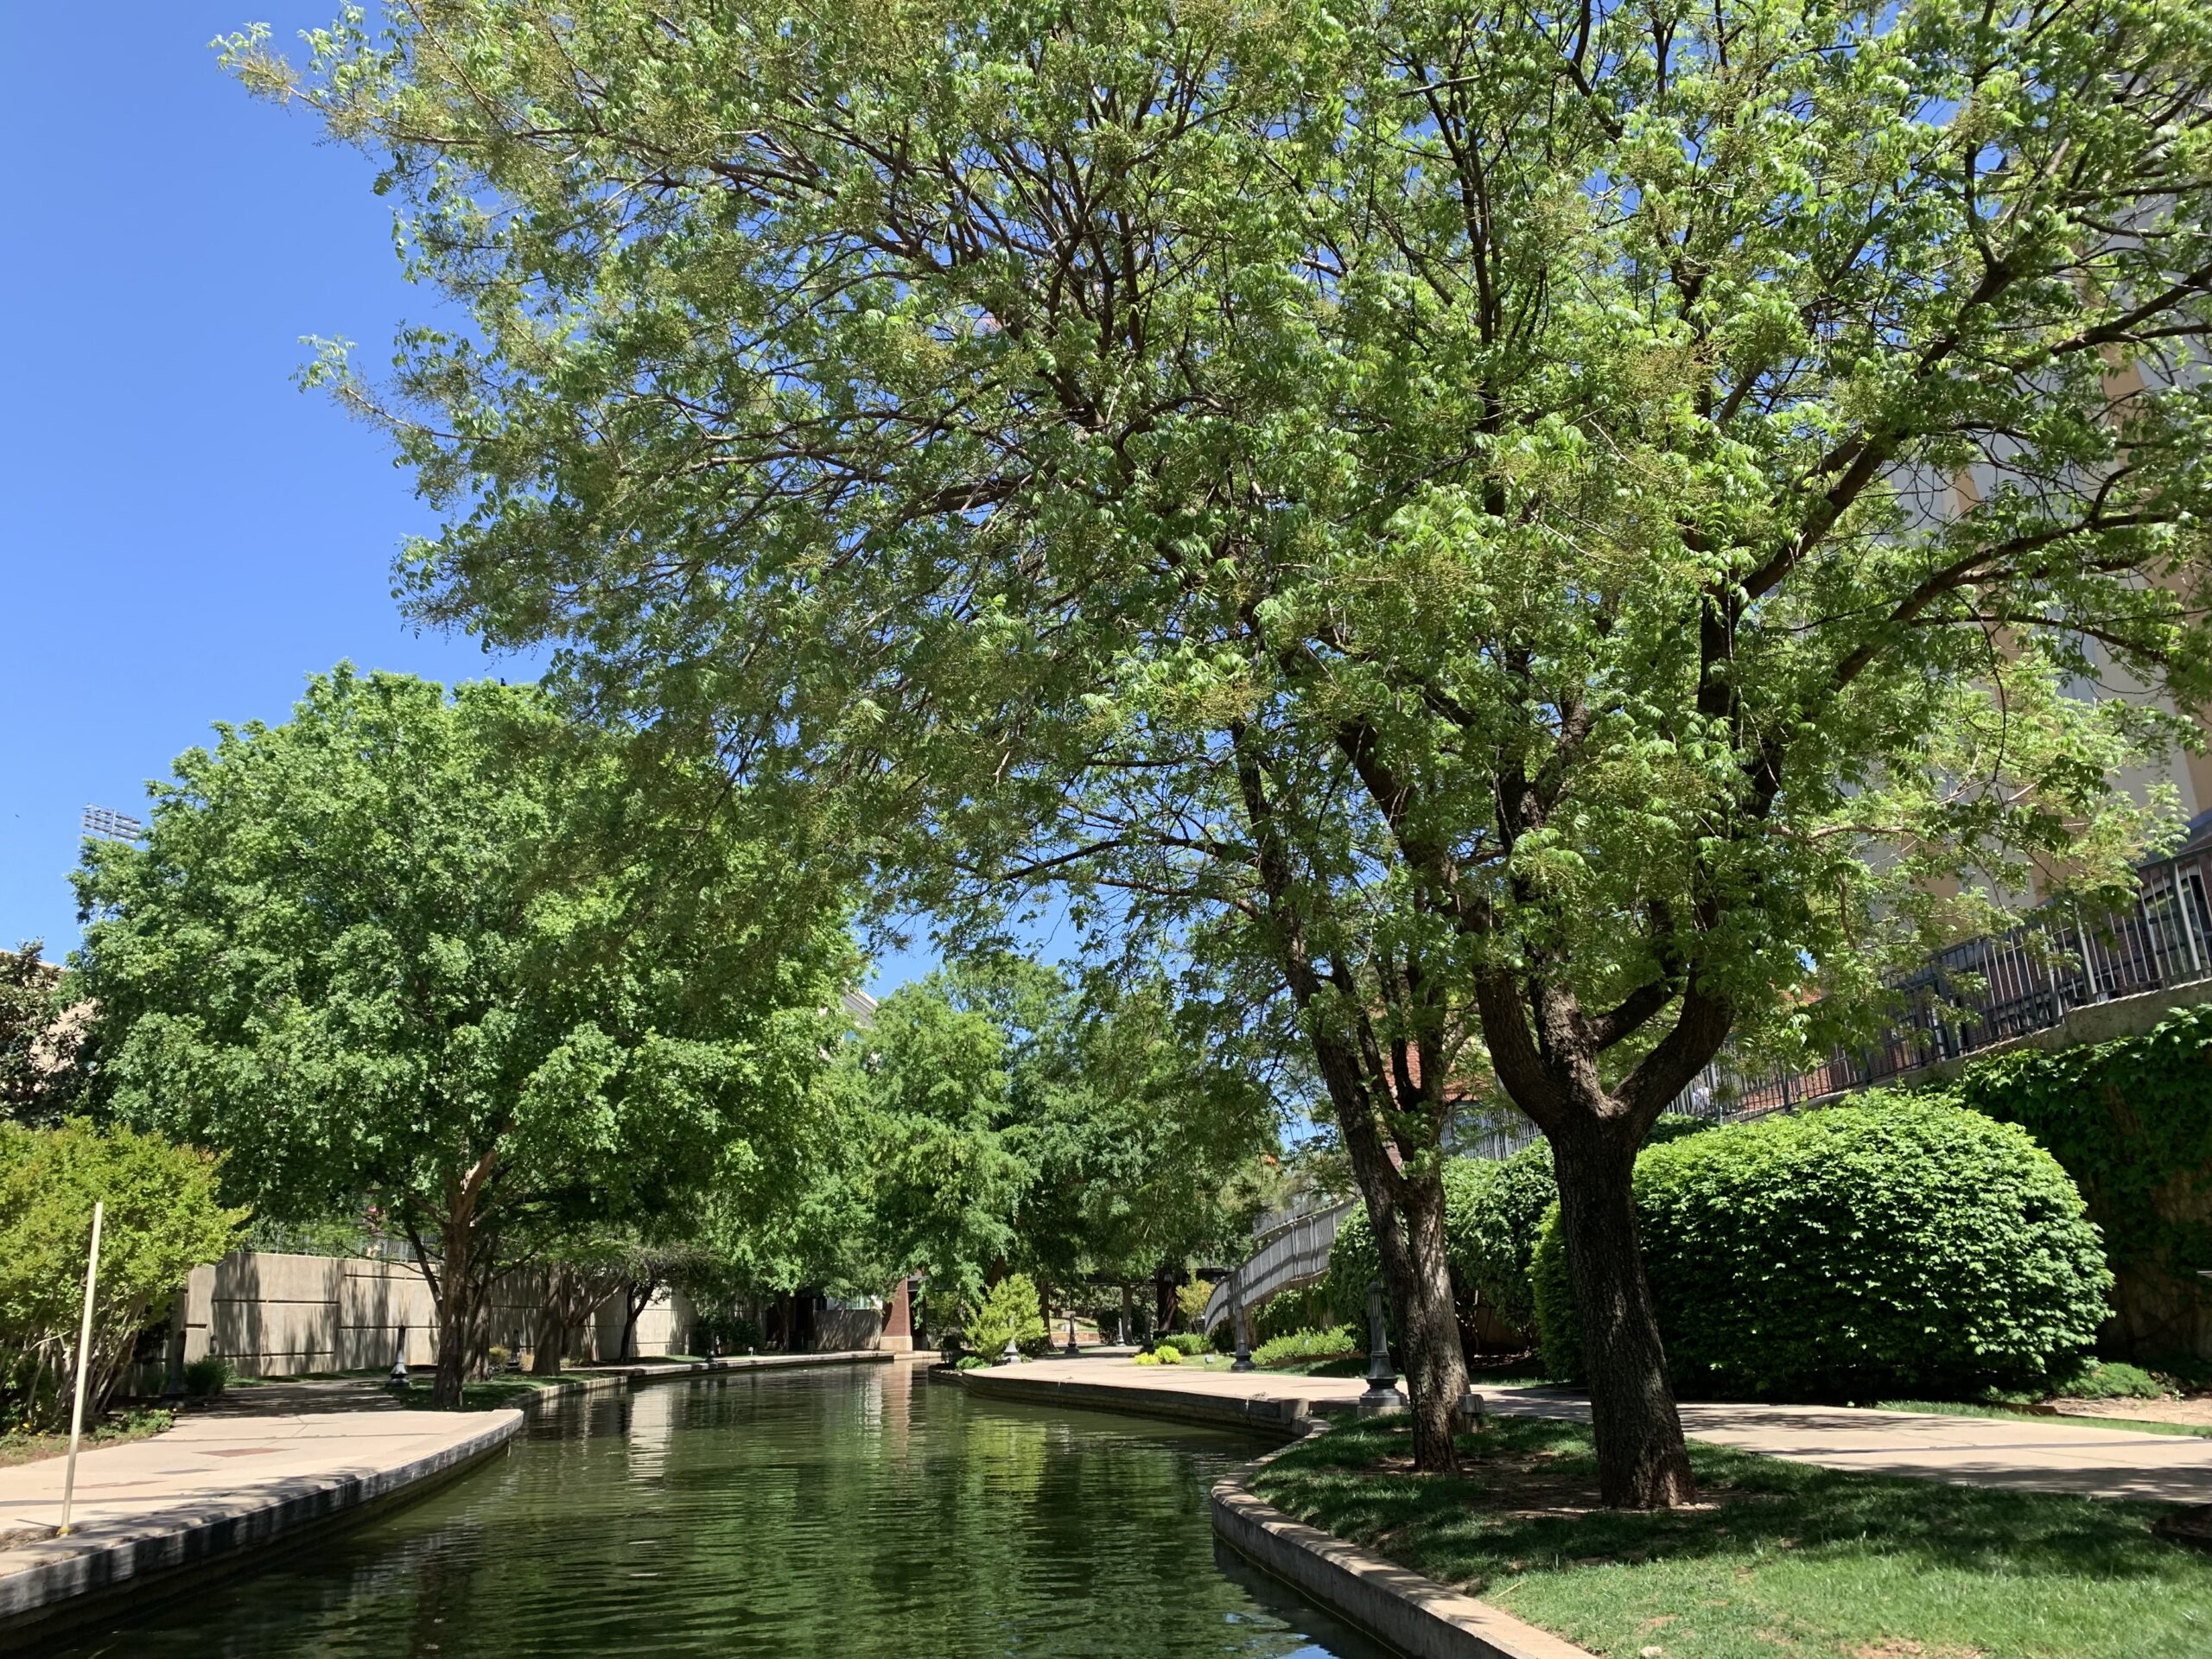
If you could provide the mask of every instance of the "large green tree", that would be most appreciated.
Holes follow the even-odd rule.
[[[187,753],[159,787],[143,844],[90,843],[77,883],[89,927],[77,967],[111,1032],[112,1103],[120,1114],[226,1151],[226,1188],[277,1220],[377,1209],[415,1244],[440,1309],[436,1400],[456,1405],[492,1279],[589,1217],[603,1226],[664,1211],[708,1186],[773,1192],[803,1150],[838,984],[854,966],[836,899],[735,831],[715,773],[667,755],[641,772],[632,739],[566,722],[537,690],[482,682],[455,687],[343,668],[315,679],[289,722],[219,728],[215,747]]]
[[[321,34],[296,72],[250,35],[230,55],[245,77],[383,156],[413,268],[467,311],[465,332],[412,331],[386,387],[325,369],[391,429],[448,523],[405,560],[416,606],[505,641],[565,640],[578,682],[657,721],[717,732],[755,788],[835,785],[853,838],[937,906],[1062,880],[1113,930],[1160,928],[1249,994],[1293,1002],[1372,1220],[1408,1364],[1420,1462],[1445,1466],[1460,1364],[1445,1255],[1439,1137],[1475,1052],[1553,1142],[1608,1502],[1674,1503],[1691,1484],[1635,1236],[1629,1174],[1647,1126],[1734,1033],[1818,1027],[1970,905],[1935,894],[2018,892],[2038,859],[2089,886],[2115,879],[2147,823],[2106,778],[2173,729],[2144,703],[2067,695],[2112,670],[2193,703],[2207,691],[2208,389],[2183,370],[2212,322],[2212,16],[2166,0],[1745,0],[1321,6],[1308,0],[1102,0],[818,6],[454,0]]]

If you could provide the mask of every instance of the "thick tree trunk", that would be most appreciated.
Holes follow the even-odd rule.
[[[1132,1287],[1128,1282],[1120,1285],[1121,1302],[1121,1327],[1116,1336],[1125,1339],[1134,1335],[1135,1327]]]
[[[440,1330],[431,1404],[437,1409],[460,1409],[471,1349],[475,1310],[474,1205],[465,1200],[449,1211],[442,1230],[443,1257],[438,1280]]]
[[[1694,1500],[1695,1491],[1640,1250],[1631,1179],[1640,1136],[1624,1118],[1576,1123],[1552,1139],[1569,1270],[1581,1321],[1603,1502],[1611,1508],[1663,1509]]]
[[[548,1268],[534,1330],[531,1374],[542,1376],[559,1376],[566,1350],[568,1335],[567,1306],[570,1298],[567,1268],[557,1266]]]

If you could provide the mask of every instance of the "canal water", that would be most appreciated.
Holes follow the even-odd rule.
[[[652,1386],[630,1395],[575,1402],[537,1424],[505,1455],[397,1512],[73,1637],[50,1658],[346,1659],[718,1656],[724,1659],[1382,1659],[1380,1652],[1230,1558],[1217,1561],[1205,1505],[1211,1478],[1255,1452],[1249,1440],[1143,1419],[983,1402],[896,1363],[833,1371],[766,1373]]]

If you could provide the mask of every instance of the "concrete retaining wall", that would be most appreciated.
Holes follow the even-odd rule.
[[[433,1365],[436,1351],[436,1308],[419,1268],[404,1262],[240,1251],[192,1272],[185,1294],[181,1363],[214,1353],[228,1359],[241,1376],[276,1376],[389,1366],[404,1327],[410,1367]],[[526,1349],[531,1345],[541,1296],[537,1274],[524,1274],[493,1288],[488,1326],[494,1344]],[[635,1352],[654,1357],[680,1351],[697,1316],[682,1294],[663,1290],[639,1315]],[[618,1298],[603,1306],[584,1332],[582,1361],[616,1355],[622,1334],[623,1310]]]

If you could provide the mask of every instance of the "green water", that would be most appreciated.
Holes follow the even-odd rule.
[[[315,1656],[528,1656],[532,1659],[620,1654],[887,1659],[1235,1656],[1238,1659],[1379,1659],[1378,1653],[1255,1574],[1216,1559],[1205,1502],[1210,1479],[1255,1449],[1236,1437],[1137,1419],[984,1403],[896,1363],[849,1370],[758,1375],[651,1387],[632,1395],[575,1402],[538,1424],[512,1451],[436,1493],[385,1517],[74,1637],[49,1655],[240,1659]]]

